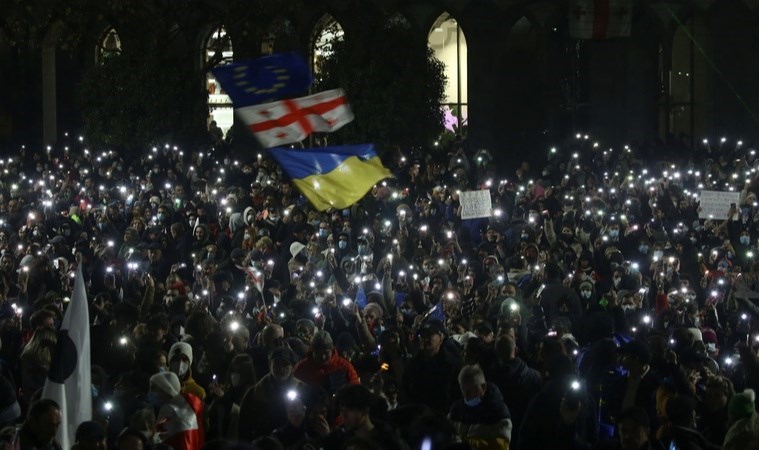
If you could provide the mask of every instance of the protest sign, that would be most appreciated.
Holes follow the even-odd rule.
[[[699,218],[702,219],[726,220],[731,204],[738,205],[740,198],[739,192],[733,192],[715,191],[703,190],[700,194]],[[734,216],[734,220],[738,220],[738,214]]]
[[[491,198],[489,190],[479,190],[477,191],[468,191],[460,193],[461,219],[464,220],[491,216],[492,208]]]

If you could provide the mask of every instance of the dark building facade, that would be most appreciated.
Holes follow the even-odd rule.
[[[226,23],[228,2],[179,2],[176,8],[187,8],[184,27],[191,32],[170,49],[197,58],[196,69],[200,71],[207,56],[209,42],[222,26],[229,36],[235,59],[254,57],[270,51],[295,50],[313,59],[324,28],[337,25],[350,40],[367,20],[404,20],[418,36],[413,45],[431,43],[444,20],[454,21],[466,48],[466,59],[457,53],[459,68],[448,62],[449,82],[457,82],[454,104],[460,115],[466,109],[468,145],[510,153],[560,141],[579,131],[609,142],[649,142],[655,140],[680,140],[686,147],[700,144],[703,137],[730,135],[753,143],[758,133],[758,2],[754,0],[633,0],[630,37],[606,40],[574,40],[568,34],[568,18],[575,1],[457,0],[321,0],[302,2],[281,11],[277,0],[249,2],[251,8],[264,7],[245,23]],[[77,22],[83,29],[73,30],[65,18],[40,20],[34,37],[27,42],[7,30],[0,35],[0,146],[54,143],[63,131],[80,129],[82,121],[76,98],[77,85],[108,49],[129,46],[129,9],[116,14],[95,13]],[[75,31],[81,38],[72,44],[67,37]]]

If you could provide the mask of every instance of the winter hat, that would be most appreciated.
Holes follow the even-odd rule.
[[[243,216],[244,223],[249,226],[254,225],[255,217],[255,211],[253,207],[249,206],[244,209]],[[248,218],[250,214],[254,214],[253,220],[249,221]]]
[[[179,354],[184,355],[188,358],[190,365],[193,361],[193,354],[192,347],[188,343],[184,342],[177,342],[171,346],[168,358],[170,362],[173,358],[173,357]]]
[[[697,328],[688,328],[687,330],[692,338],[692,342],[702,342],[703,338],[702,337],[702,332]]]
[[[729,402],[728,409],[730,416],[733,420],[737,420],[750,417],[755,410],[754,406],[755,398],[755,392],[751,389],[747,389],[732,396]]]
[[[294,241],[290,246],[289,250],[292,257],[296,257],[306,246],[298,241]]]
[[[160,372],[154,375],[150,379],[150,385],[154,386],[169,396],[174,397],[180,393],[181,385],[179,380],[176,374],[167,370],[166,372]]]

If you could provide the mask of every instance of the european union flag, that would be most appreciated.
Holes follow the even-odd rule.
[[[312,75],[306,62],[298,55],[294,53],[283,53],[270,55],[250,60],[229,64],[212,69],[212,73],[232,100],[236,108],[259,104],[289,97],[301,95],[306,92],[313,81]]]
[[[289,176],[296,187],[310,202],[318,210],[323,211],[331,208],[337,210],[346,208],[357,202],[379,181],[393,176],[388,169],[383,166],[371,143],[370,144],[352,145],[294,150],[283,148],[270,149],[270,154]]]

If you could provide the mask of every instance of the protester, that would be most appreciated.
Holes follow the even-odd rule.
[[[90,318],[94,421],[102,421],[109,446],[127,449],[155,447],[177,423],[177,410],[196,420],[198,430],[229,443],[271,438],[286,447],[339,443],[369,448],[367,436],[399,434],[418,447],[457,440],[510,448],[587,448],[597,443],[615,448],[656,448],[676,443],[740,447],[757,435],[757,400],[745,389],[758,389],[758,152],[733,139],[700,145],[691,152],[670,152],[668,143],[609,145],[580,133],[547,150],[544,164],[497,165],[488,149],[469,149],[466,141],[443,142],[431,149],[397,147],[377,152],[395,177],[379,182],[360,202],[341,210],[317,211],[305,200],[268,153],[232,154],[223,142],[212,148],[181,149],[167,143],[129,154],[93,148],[70,133],[59,146],[2,158],[0,189],[0,419],[4,443],[17,435],[37,446],[55,446],[47,426],[35,405],[63,341],[56,333],[70,304],[77,256],[81,256]],[[485,382],[477,375],[477,396],[464,391],[457,378],[464,364],[479,364]],[[481,190],[492,202],[481,218],[465,218],[474,206],[463,192]],[[499,433],[477,434],[485,422]],[[507,417],[513,426],[508,436],[500,425]],[[715,200],[716,195],[732,196],[727,205]]]

